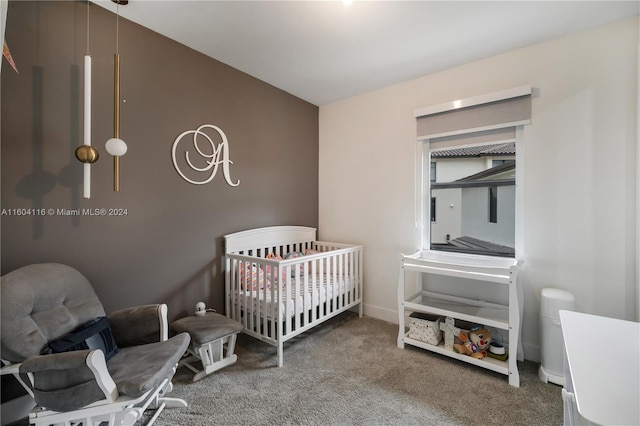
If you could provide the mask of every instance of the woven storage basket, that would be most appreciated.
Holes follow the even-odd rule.
[[[438,315],[414,312],[409,315],[409,337],[420,341],[434,345],[438,345],[442,339],[442,333],[439,326],[442,319],[442,317]]]

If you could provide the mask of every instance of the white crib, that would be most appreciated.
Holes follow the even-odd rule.
[[[225,235],[225,304],[226,316],[243,324],[245,333],[277,347],[278,366],[283,366],[283,343],[336,315],[359,305],[359,313],[362,318],[363,251],[361,246],[316,241],[316,228],[296,226],[276,226],[254,229]]]

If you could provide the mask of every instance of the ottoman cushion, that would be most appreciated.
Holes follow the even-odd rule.
[[[175,321],[170,325],[177,333],[186,332],[191,336],[191,340],[198,345],[202,345],[224,337],[233,334],[237,333],[243,330],[243,326],[238,322],[230,319],[225,316],[215,313],[208,312],[203,316],[188,316]]]
[[[119,393],[133,397],[138,397],[149,390],[157,387],[165,377],[172,377],[172,371],[186,350],[189,344],[189,336],[185,333],[181,333],[169,339],[169,340],[137,346],[122,348],[107,362],[107,368],[117,386]]]

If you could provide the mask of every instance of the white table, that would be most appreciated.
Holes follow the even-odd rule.
[[[560,317],[565,347],[565,386],[563,392],[565,424],[595,425],[640,425],[640,323],[575,312],[560,310]]]
[[[470,256],[454,253],[431,251],[418,251],[411,255],[401,255],[400,275],[398,285],[398,318],[399,330],[397,342],[398,347],[403,348],[407,344],[507,375],[510,385],[520,387],[520,378],[517,366],[517,360],[524,360],[520,333],[523,313],[522,309],[523,301],[522,285],[517,278],[522,262],[515,259],[485,256]],[[491,358],[478,359],[462,354],[457,353],[443,344],[433,345],[410,337],[405,328],[405,315],[415,312],[445,316],[508,331],[508,347],[510,354],[508,360],[502,361]],[[494,291],[500,288],[508,293],[508,305],[430,291],[424,286],[434,276],[444,276],[460,278],[457,282],[460,287],[468,292],[478,294],[478,288]],[[407,272],[418,274],[414,287],[409,290],[405,284],[405,277]]]

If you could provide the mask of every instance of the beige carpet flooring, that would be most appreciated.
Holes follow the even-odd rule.
[[[184,398],[189,404],[189,408],[164,410],[156,424],[160,426],[253,425],[561,425],[563,421],[561,387],[537,380],[537,364],[530,362],[519,363],[521,388],[510,387],[506,376],[416,348],[399,349],[396,345],[397,325],[347,312],[286,343],[283,367],[277,368],[276,348],[241,334],[237,346],[238,362],[195,383],[190,382],[192,373],[183,367],[176,372],[172,396]]]

